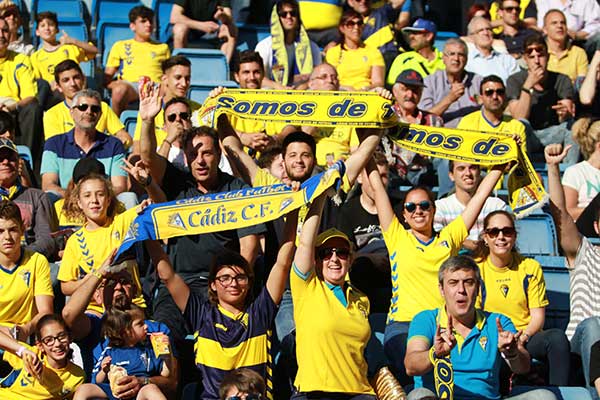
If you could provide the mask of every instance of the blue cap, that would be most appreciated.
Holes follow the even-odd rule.
[[[412,25],[402,29],[403,32],[425,32],[425,31],[433,33],[435,35],[437,32],[437,28],[434,22],[424,19],[419,18],[414,21]]]

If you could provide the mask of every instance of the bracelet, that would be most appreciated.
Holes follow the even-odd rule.
[[[171,142],[165,139],[166,140],[162,141],[166,143],[170,145],[168,146],[172,146],[173,144],[173,142]]]
[[[15,353],[19,358],[22,358],[23,354],[25,350],[25,347],[21,345],[17,350]]]
[[[104,278],[102,274],[96,270],[93,270],[92,269],[91,274],[96,277],[100,280],[102,280]]]

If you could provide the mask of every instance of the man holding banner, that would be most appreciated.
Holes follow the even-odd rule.
[[[500,399],[499,382],[501,362],[505,361],[513,372],[519,374],[528,373],[530,366],[530,357],[528,352],[518,341],[519,334],[508,317],[500,314],[485,312],[475,308],[476,297],[479,291],[480,273],[478,266],[469,256],[456,256],[448,259],[440,267],[438,275],[439,291],[445,302],[439,309],[425,310],[416,315],[410,325],[405,363],[408,374],[415,377],[415,389],[409,393],[408,400],[415,400],[437,396],[442,399],[464,400],[469,399]],[[555,394],[545,389],[539,389],[506,398],[513,400],[556,400]]]

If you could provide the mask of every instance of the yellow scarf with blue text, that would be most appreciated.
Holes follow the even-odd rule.
[[[262,121],[274,121],[294,125],[328,127],[342,126],[372,128],[391,128],[389,135],[398,145],[414,152],[434,157],[485,165],[496,165],[516,161],[516,166],[510,171],[508,184],[510,204],[517,218],[522,218],[543,205],[548,197],[543,186],[523,149],[519,147],[510,135],[506,134],[472,130],[445,128],[399,123],[390,101],[373,92],[293,91],[232,89],[227,90],[218,96],[207,99],[199,113],[199,120],[207,124],[215,124],[218,116],[222,114],[234,115],[239,118]]]

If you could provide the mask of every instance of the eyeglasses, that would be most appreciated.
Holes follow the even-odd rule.
[[[532,55],[533,52],[537,52],[540,55],[546,55],[546,50],[541,46],[537,46],[533,47],[529,47],[525,49],[525,53],[528,55]]]
[[[461,52],[445,52],[444,55],[448,57],[455,57],[466,58],[467,56],[465,53]]]
[[[499,96],[504,96],[505,94],[505,88],[495,88],[497,89],[488,88],[483,91],[483,94],[488,97],[490,97],[494,95],[492,94],[496,94]]]
[[[355,26],[360,27],[362,27],[364,24],[365,23],[361,20],[352,20],[345,22],[343,25],[350,28]]]
[[[224,286],[228,286],[232,284],[234,279],[238,285],[247,284],[249,280],[249,279],[248,275],[244,274],[239,274],[235,276],[233,276],[226,274],[228,275],[222,275],[215,278],[219,283]]]
[[[498,236],[501,232],[505,237],[511,237],[515,235],[517,230],[513,227],[507,227],[499,228],[495,227],[493,228],[489,228],[485,230],[485,232],[490,238],[494,238]]]
[[[43,344],[47,346],[51,346],[54,345],[55,341],[57,340],[61,342],[67,342],[69,338],[69,334],[67,332],[63,331],[64,332],[60,332],[57,336],[54,336],[50,335],[45,337],[40,340]]]
[[[293,17],[298,17],[298,11],[296,10],[292,10],[290,11],[282,11],[278,12],[278,14],[280,18]]]
[[[410,213],[415,212],[418,206],[422,211],[427,211],[432,207],[432,203],[429,201],[425,200],[417,203],[411,202],[404,203],[404,209]]]
[[[515,6],[517,7],[511,6],[507,7],[501,9],[504,11],[511,12],[515,12],[520,13],[521,11],[521,7]]]
[[[247,394],[245,398],[247,400],[261,400],[265,398],[260,394]],[[242,397],[238,395],[234,395],[227,398],[226,400],[242,400]]]
[[[190,116],[191,115],[187,112],[183,112],[179,113],[174,113],[170,114],[167,116],[167,120],[172,123],[176,120],[177,116],[183,121],[185,121],[189,120]]]
[[[91,105],[83,103],[75,106],[73,107],[82,112],[84,112],[88,110],[88,108],[90,108],[92,113],[99,113],[101,110],[101,106],[99,105]]]
[[[329,259],[333,256],[334,252],[340,260],[347,260],[350,254],[350,249],[346,248],[324,247],[317,250],[317,254],[320,259],[325,260]]]

